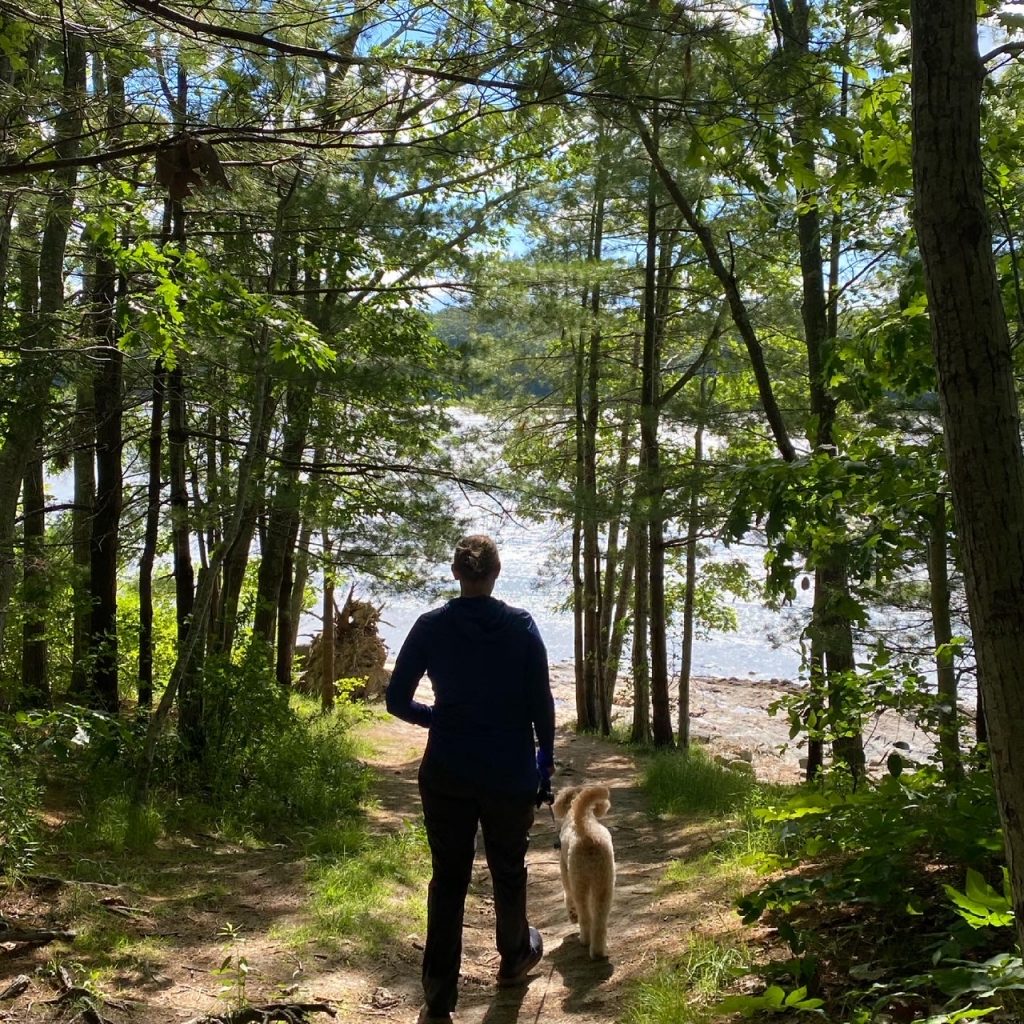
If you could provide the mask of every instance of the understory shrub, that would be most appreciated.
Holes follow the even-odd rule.
[[[759,811],[760,818],[782,830],[787,855],[774,858],[788,872],[743,897],[737,904],[746,924],[761,921],[773,925],[793,955],[765,971],[770,986],[789,985],[826,998],[830,1019],[858,1024],[894,1019],[950,1021],[997,1012],[1024,978],[1018,963],[1005,959],[1013,938],[998,929],[1007,925],[1006,898],[986,880],[1002,881],[1003,847],[991,774],[985,769],[971,771],[957,786],[946,783],[937,768],[927,767],[876,782],[862,781],[856,792],[834,782],[798,789],[788,799]]]
[[[367,769],[358,761],[351,731],[360,712],[341,702],[331,715],[323,715],[312,700],[283,691],[269,672],[222,664],[207,671],[204,692],[205,749],[196,771],[197,789],[209,791],[210,804],[220,810],[224,820],[275,837],[325,825],[355,812],[365,797],[368,785]]]
[[[331,715],[323,715],[312,702],[282,690],[265,668],[209,663],[197,695],[202,709],[200,741],[187,750],[171,722],[159,741],[146,801],[140,804],[135,793],[147,722],[140,716],[115,718],[73,706],[21,716],[32,741],[25,762],[38,765],[49,781],[81,804],[81,817],[67,827],[61,844],[77,847],[95,846],[114,851],[146,849],[164,832],[184,828],[217,829],[231,835],[273,840],[303,838],[353,815],[365,798],[368,784],[367,768],[358,760],[351,731],[359,713],[341,703]],[[0,770],[0,799],[19,806],[32,803],[25,769],[19,774]],[[25,819],[13,810],[2,818],[16,823]],[[0,769],[4,763],[4,739],[0,734]]]
[[[31,870],[40,845],[40,832],[38,814],[41,792],[34,764],[29,756],[16,719],[5,716],[0,722],[0,875],[15,876]]]

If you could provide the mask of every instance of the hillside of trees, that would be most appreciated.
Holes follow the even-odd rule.
[[[747,921],[769,920],[795,960],[780,1004],[769,985],[718,1012],[815,1014],[850,1023],[1019,1019],[1024,920],[1024,468],[1020,428],[1024,139],[1020,121],[1024,20],[1013,3],[780,0],[712,5],[673,0],[325,4],[310,0],[202,4],[172,0],[0,0],[0,866],[11,892],[62,842],[44,824],[49,808],[76,803],[85,822],[114,808],[144,847],[147,820],[165,829],[226,829],[278,840],[359,809],[367,789],[350,734],[359,715],[329,664],[315,702],[293,694],[302,615],[331,627],[355,579],[392,592],[417,592],[460,534],[456,496],[514,505],[522,517],[563,523],[575,629],[575,729],[689,762],[691,645],[736,593],[782,608],[802,588],[814,595],[801,631],[802,687],[778,706],[806,755],[806,784],[763,801],[759,822],[786,840],[740,907]],[[828,979],[801,915],[864,904],[894,950],[917,929],[913,956]],[[915,765],[894,751],[883,779],[866,766],[863,737],[879,714],[897,710],[935,739],[934,761]],[[766,547],[764,581],[707,551],[754,537]],[[454,418],[466,405],[486,415],[501,436],[500,468]],[[613,696],[628,684],[633,710],[624,732],[612,720]],[[829,862],[823,874],[777,874],[810,861]]]

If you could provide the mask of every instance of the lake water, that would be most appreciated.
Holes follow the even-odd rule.
[[[565,606],[571,591],[569,579],[571,536],[555,524],[526,524],[505,516],[477,513],[471,522],[471,531],[489,533],[498,542],[503,567],[494,596],[530,611],[539,626],[553,664],[573,660],[573,618]],[[693,671],[697,675],[760,679],[781,678],[797,680],[801,658],[795,641],[781,638],[796,636],[810,609],[810,600],[802,594],[797,606],[782,613],[773,612],[752,601],[730,600],[740,625],[736,632],[713,632],[705,639],[695,641]],[[417,616],[431,606],[412,597],[383,597],[381,633],[393,657]],[[757,576],[762,573],[760,563],[762,552],[756,548],[720,549],[714,551],[711,558],[744,558]],[[436,581],[451,583],[451,597],[458,592],[447,565],[437,567]],[[678,627],[670,639],[670,658],[678,666]]]
[[[540,524],[518,520],[505,499],[502,510],[488,510],[488,498],[455,494],[457,513],[468,523],[467,532],[486,532],[497,540],[503,566],[494,596],[531,612],[544,638],[552,664],[574,660],[573,617],[567,606],[571,592],[571,535],[568,528],[550,520]],[[695,639],[692,671],[695,675],[767,679],[798,679],[801,658],[796,640],[810,613],[811,593],[800,592],[794,606],[778,614],[753,601],[728,599],[739,621],[736,632],[713,631],[706,639]],[[376,601],[383,602],[381,634],[393,658],[417,616],[431,606],[412,596],[386,595]],[[501,463],[500,432],[485,416],[461,408],[453,412],[476,457],[485,454],[495,464]],[[763,547],[743,546],[729,550],[718,544],[709,557],[716,559],[743,558],[757,581],[763,578]],[[669,636],[670,670],[679,668],[679,626]],[[433,580],[450,586],[449,597],[458,593],[447,564],[438,567]]]

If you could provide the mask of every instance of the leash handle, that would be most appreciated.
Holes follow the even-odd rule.
[[[557,825],[552,806],[553,798],[548,803],[548,808],[551,815],[552,823],[555,830],[555,838],[553,844],[553,848],[556,850],[560,850],[561,846],[560,836]]]

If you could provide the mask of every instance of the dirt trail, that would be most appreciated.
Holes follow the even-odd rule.
[[[307,919],[307,863],[295,860],[287,848],[244,850],[205,836],[157,852],[160,882],[138,889],[127,883],[86,890],[99,904],[113,908],[112,927],[155,943],[155,956],[106,978],[97,986],[107,998],[103,1013],[115,1024],[176,1024],[203,1013],[223,1012],[225,1005],[218,993],[226,979],[213,973],[227,955],[222,926],[230,920],[243,938],[233,951],[246,957],[250,968],[246,995],[254,1003],[276,999],[328,1001],[335,1007],[339,1024],[412,1024],[419,1008],[422,935],[408,933],[371,960],[350,944],[333,953],[296,948],[281,936]],[[720,934],[738,927],[734,913],[711,892],[674,890],[661,881],[669,861],[699,855],[712,841],[706,825],[659,822],[646,813],[632,757],[611,743],[568,733],[562,725],[557,742],[555,788],[585,780],[609,785],[613,808],[606,819],[617,847],[618,877],[607,961],[590,962],[564,912],[551,815],[538,812],[529,857],[529,917],[544,935],[546,956],[526,987],[498,991],[489,877],[480,853],[476,863],[467,911],[458,1024],[508,1024],[531,1021],[610,1024],[621,1016],[629,980],[649,971],[658,957],[668,957],[684,949],[691,929]],[[377,774],[375,828],[387,833],[420,818],[416,773],[426,733],[386,717],[361,727],[374,752],[369,761]],[[88,977],[91,953],[79,945],[12,950],[0,946],[0,990],[19,973],[31,976],[31,987],[18,998],[0,1003],[0,1023],[33,1024],[69,1019],[72,1008],[43,1004],[57,993],[45,967],[55,957],[74,968],[77,978]],[[66,895],[27,888],[8,895],[0,909],[5,917],[61,922],[74,914]],[[110,883],[122,882],[131,864],[110,864]],[[104,942],[93,934],[93,950]]]
[[[479,850],[466,912],[461,992],[456,1018],[459,1024],[512,1024],[517,1021],[577,1021],[581,1024],[607,1024],[620,1018],[628,981],[651,969],[656,959],[686,947],[686,934],[695,927],[718,933],[737,927],[736,915],[705,893],[682,894],[663,885],[664,868],[674,859],[694,856],[707,849],[712,839],[705,826],[661,823],[647,815],[633,759],[608,742],[559,730],[554,788],[584,780],[609,786],[613,809],[605,820],[612,832],[617,854],[617,885],[607,961],[591,961],[567,919],[562,898],[553,820],[547,810],[538,811],[528,856],[530,920],[543,933],[546,955],[526,987],[501,991],[493,985],[498,962],[493,936],[493,913],[488,872]],[[396,721],[374,727],[383,827],[394,827],[397,819],[419,817],[416,775],[424,733]],[[398,1003],[384,1019],[413,1021],[420,1001],[418,940],[396,957],[388,974],[366,975],[364,1005],[348,1010],[341,1019],[355,1021],[381,1020],[381,1013],[373,1008],[372,986],[383,986]]]

